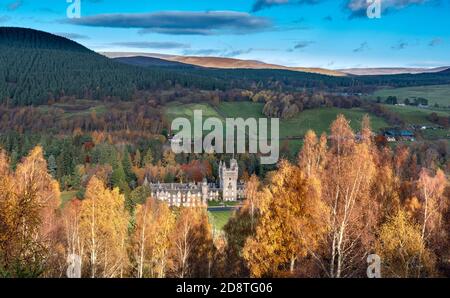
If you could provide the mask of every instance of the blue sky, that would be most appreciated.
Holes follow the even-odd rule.
[[[369,19],[366,15],[366,0],[160,0],[81,0],[81,19],[69,19],[66,14],[67,0],[0,0],[0,26],[12,26],[27,27],[64,35],[96,51],[123,51],[191,55],[232,57],[242,59],[251,59],[292,66],[321,67],[336,69],[354,67],[430,67],[450,65],[450,0],[382,0],[382,13],[380,19]]]

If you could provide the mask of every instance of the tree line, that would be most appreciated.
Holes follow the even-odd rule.
[[[11,277],[65,277],[69,260],[75,255],[81,258],[82,277],[365,277],[366,259],[369,254],[378,254],[382,261],[382,277],[419,277],[448,276],[449,214],[448,204],[449,194],[448,164],[434,163],[421,166],[415,154],[406,147],[391,148],[378,146],[373,142],[368,118],[364,119],[359,137],[351,130],[347,120],[341,114],[332,125],[329,137],[309,131],[296,161],[282,160],[275,169],[264,175],[241,174],[246,181],[246,199],[222,231],[215,230],[206,210],[193,208],[170,208],[163,202],[153,200],[148,189],[137,187],[128,195],[120,184],[110,184],[114,176],[105,175],[101,168],[113,167],[122,168],[125,179],[137,179],[144,163],[149,162],[146,168],[155,174],[168,173],[179,166],[175,156],[165,153],[161,163],[154,162],[150,153],[139,159],[140,165],[135,164],[137,159],[130,154],[118,160],[110,159],[113,151],[105,147],[97,158],[97,165],[87,178],[83,197],[61,202],[60,185],[52,175],[50,162],[41,146],[34,147],[12,167],[10,156],[3,150],[0,155],[0,274]],[[181,168],[195,180],[213,172],[206,163],[191,161]]]
[[[267,183],[262,183],[254,176],[249,183],[246,205],[226,227],[227,237],[233,245],[230,256],[236,260],[233,266],[238,272],[255,277],[283,277],[287,276],[318,277],[365,277],[368,255],[375,254],[380,256],[382,264],[382,277],[428,277],[448,274],[448,218],[449,180],[443,170],[432,166],[425,168],[418,167],[415,158],[407,148],[400,148],[395,151],[385,148],[378,148],[372,143],[370,130],[367,119],[363,120],[362,135],[358,142],[345,117],[340,116],[332,125],[330,135],[318,137],[312,132],[308,133],[297,163],[281,162],[278,169],[270,175]]]

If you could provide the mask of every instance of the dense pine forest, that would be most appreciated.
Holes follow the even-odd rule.
[[[2,103],[10,106],[37,105],[56,101],[67,96],[99,100],[130,100],[136,90],[150,90],[158,88],[170,88],[176,85],[196,87],[212,90],[219,87],[217,80],[192,74],[176,73],[157,68],[149,69],[134,67],[115,62],[65,38],[42,32],[29,29],[1,27],[0,32],[0,98]]]
[[[98,54],[66,38],[30,29],[6,27],[0,27],[0,103],[9,106],[40,105],[54,102],[69,97],[107,101],[122,100],[129,101],[136,97],[139,91],[163,90],[178,87],[207,90],[245,89],[258,90],[264,89],[290,91],[312,90],[350,92],[363,92],[372,90],[378,86],[412,86],[450,83],[450,71],[428,74],[380,76],[336,77],[317,74],[278,70],[258,70],[246,69],[234,70],[212,69],[193,67],[180,67],[147,58],[133,59],[112,60]]]

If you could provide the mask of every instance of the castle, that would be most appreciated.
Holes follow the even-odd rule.
[[[224,202],[236,201],[244,198],[244,192],[245,184],[238,182],[238,165],[236,159],[231,159],[230,163],[230,167],[227,167],[225,162],[220,161],[218,172],[219,181],[218,185],[215,183],[208,183],[206,179],[199,183],[149,183],[147,177],[146,177],[143,185],[150,187],[152,197],[158,200],[167,202],[170,206],[199,207],[206,207],[209,201],[226,201]]]

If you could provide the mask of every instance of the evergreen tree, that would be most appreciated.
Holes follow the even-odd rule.
[[[126,179],[126,175],[122,165],[121,162],[113,171],[111,177],[111,185],[113,188],[118,187],[121,191],[127,195],[130,193],[130,189]]]
[[[126,180],[129,186],[130,185],[131,186],[136,184],[136,180],[137,178],[133,171],[132,166],[131,158],[129,153],[128,150],[125,150],[123,159],[122,160],[122,165],[125,175]]]
[[[149,148],[145,156],[144,157],[143,162],[144,166],[148,166],[152,165],[153,161],[153,156],[151,148]]]
[[[137,149],[135,154],[133,162],[135,167],[141,167],[141,162],[142,158],[141,153],[139,149]]]
[[[18,154],[16,150],[13,150],[11,154],[10,161],[11,168],[14,169],[16,168],[19,158]]]
[[[56,160],[54,156],[55,155],[50,155],[48,159],[48,167],[49,171],[52,176],[52,177],[56,178],[57,172],[57,165]]]

